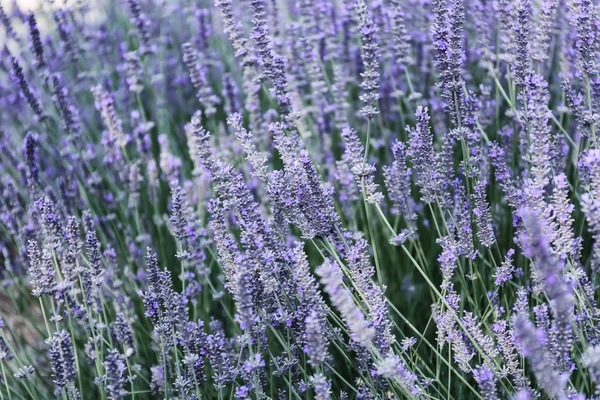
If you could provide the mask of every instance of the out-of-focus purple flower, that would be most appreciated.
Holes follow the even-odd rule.
[[[31,40],[31,46],[33,50],[35,57],[35,65],[38,70],[42,71],[46,67],[46,63],[44,57],[44,53],[39,31],[37,27],[37,22],[34,13],[30,12],[27,17],[27,21]]]
[[[18,59],[15,57],[11,57],[12,67],[12,75],[13,79],[19,87],[22,95],[30,106],[36,116],[40,120],[45,119],[46,115],[38,98],[34,93],[28,83]]]
[[[432,203],[440,199],[442,184],[440,174],[440,165],[439,156],[434,149],[433,136],[429,124],[430,119],[426,107],[419,106],[416,111],[415,116],[417,122],[415,128],[407,128],[409,135],[409,147],[407,153],[412,164],[416,183],[420,190],[422,200],[426,203]]]
[[[0,336],[0,362],[6,362],[12,360],[14,357],[14,355],[10,349],[5,339],[4,340],[4,336]],[[6,379],[5,376],[4,379]]]
[[[495,171],[495,178],[504,193],[504,197],[509,205],[515,210],[519,209],[523,203],[523,195],[518,190],[515,184],[516,180],[512,177],[507,165],[508,161],[504,149],[494,142],[490,146],[488,153]]]
[[[196,95],[204,110],[206,116],[209,117],[213,116],[216,112],[216,106],[220,103],[220,99],[215,95],[209,81],[204,67],[201,63],[196,50],[191,43],[187,42],[182,45],[183,56],[183,60],[189,72],[190,79],[196,90]]]
[[[132,327],[127,319],[123,313],[119,313],[116,317],[114,322],[112,322],[110,326],[112,335],[117,343],[123,344],[125,356],[128,358],[136,354],[136,350]]]
[[[565,259],[570,256],[577,261],[578,255],[579,243],[575,236],[573,229],[574,220],[571,215],[574,209],[574,205],[570,203],[568,192],[568,182],[564,173],[560,173],[552,179],[554,184],[552,195],[552,204],[556,227],[552,235],[552,244],[553,250],[561,259]]]
[[[331,384],[330,380],[325,377],[322,373],[317,373],[310,378],[312,384],[314,388],[315,394],[315,400],[329,400],[331,397]]]
[[[355,302],[352,295],[348,289],[343,285],[342,274],[337,264],[326,259],[322,265],[315,271],[320,278],[325,290],[328,294],[333,305],[340,313],[350,332],[352,339],[365,347],[369,347],[375,337],[375,330]]]
[[[550,51],[549,50],[551,40],[554,32],[553,30],[556,22],[557,12],[559,5],[559,0],[542,0],[540,3],[540,9],[539,20],[534,29],[536,34],[534,40],[530,45],[531,58],[542,66],[548,59]]]
[[[58,33],[61,43],[64,48],[65,52],[69,55],[72,66],[76,68],[78,61],[77,44],[72,34],[73,28],[73,23],[69,23],[68,19],[70,16],[69,10],[57,10],[52,15],[55,22]]]
[[[407,152],[406,145],[402,142],[397,141],[392,146],[392,152],[394,159],[391,166],[383,169],[388,195],[395,208],[395,212],[399,215],[404,216],[408,226],[408,230],[412,232],[416,232],[416,220],[417,216],[412,210],[410,206],[411,198],[411,171],[407,165]]]
[[[473,375],[480,389],[480,394],[483,396],[484,400],[494,400],[499,399],[496,389],[496,382],[497,380],[494,374],[485,364],[474,369]]]
[[[53,98],[57,105],[65,130],[72,136],[71,140],[80,137],[79,111],[75,106],[69,103],[68,96],[68,92],[66,86],[62,85],[61,83],[59,74],[52,74],[53,90]]]
[[[594,346],[589,346],[581,356],[581,363],[583,367],[587,368],[590,375],[591,379],[595,386],[595,394],[600,396],[600,345]]]
[[[466,189],[463,183],[457,178],[454,182],[454,227],[456,239],[456,247],[459,254],[471,258],[475,257],[473,230],[471,226],[470,203],[467,197]]]
[[[100,251],[100,247],[95,230],[92,230],[86,233],[86,248],[88,259],[89,264],[91,271],[91,275],[93,285],[99,286],[103,283],[105,271],[101,261]]]
[[[456,244],[450,237],[446,236],[438,239],[438,243],[442,246],[442,252],[437,260],[440,264],[440,267],[442,271],[443,279],[441,286],[442,289],[447,289],[451,283],[451,280],[455,271],[457,267],[458,258],[458,254]]]
[[[234,48],[236,57],[240,57],[242,59],[242,63],[246,64],[251,64],[255,62],[253,55],[246,38],[244,37],[241,23],[235,20],[234,16],[232,0],[215,0],[215,6],[220,9],[223,17],[223,30],[228,36]]]
[[[142,10],[138,0],[127,0],[129,6],[129,10],[131,15],[130,21],[137,29],[139,35],[140,45],[140,49],[143,54],[147,54],[152,52],[152,48],[150,44],[150,34],[149,30],[150,26],[150,21],[146,15]]]
[[[492,330],[495,335],[500,353],[505,364],[504,364],[506,373],[510,376],[518,389],[526,390],[530,391],[530,383],[528,378],[520,366],[520,358],[513,334],[514,330],[510,328],[506,320],[501,320],[492,325]]]
[[[408,367],[405,361],[395,354],[389,354],[376,364],[376,374],[385,378],[396,382],[401,385],[406,392],[411,394],[416,397],[420,394],[422,390],[419,386],[418,378]]]
[[[2,4],[0,4],[0,20],[5,28],[6,34],[8,38],[13,38],[15,35],[10,18],[6,12]]]
[[[596,271],[600,269],[600,176],[600,150],[593,149],[584,153],[579,164],[581,180],[584,186],[587,190],[587,193],[582,193],[580,198],[581,202],[582,210],[585,214],[589,230],[592,234],[594,240],[593,247],[593,259],[592,268]]]
[[[243,150],[246,154],[246,158],[250,165],[251,165],[253,174],[257,177],[264,180],[267,179],[267,158],[263,153],[259,152],[254,141],[253,134],[244,128],[242,115],[238,113],[234,113],[227,118],[227,123],[233,130],[236,137],[239,141]]]
[[[544,191],[546,187],[550,182],[551,164],[551,154],[550,149],[551,135],[549,121],[551,115],[548,108],[548,96],[547,83],[543,77],[534,73],[529,73],[524,79],[527,102],[527,115],[529,130],[529,152],[531,161],[530,174],[525,183],[525,187],[526,203],[529,208],[534,209],[541,215],[548,212],[544,196]]]
[[[106,139],[104,143],[106,147],[107,155],[104,162],[111,163],[122,159],[121,147],[126,145],[128,140],[123,131],[121,122],[116,113],[113,95],[102,88],[102,86],[98,85],[91,88],[95,101],[96,108],[100,113],[107,130]]]
[[[598,70],[595,59],[595,50],[598,42],[597,23],[597,17],[595,17],[595,6],[593,2],[589,0],[578,0],[572,3],[572,11],[574,15],[571,19],[571,23],[573,26],[577,36],[574,44],[577,56],[577,61],[578,67],[585,75],[589,79],[595,79]]]
[[[388,310],[385,296],[382,288],[374,281],[375,275],[375,269],[370,261],[368,249],[369,249],[368,242],[363,239],[356,239],[355,243],[349,247],[345,258],[347,266],[350,271],[355,286],[361,295],[362,300],[367,306],[369,318],[376,333],[375,344],[379,352],[384,356],[388,354],[396,340],[392,332],[392,323],[388,315]]]
[[[543,231],[543,227],[534,213],[525,209],[521,214],[526,231],[522,236],[526,236],[522,240],[525,246],[524,250],[525,254],[533,258],[535,263],[535,278],[542,283],[544,291],[551,302],[554,318],[550,332],[551,349],[555,358],[555,364],[564,371],[573,339],[572,323],[574,300],[571,283],[566,281],[562,271],[562,266],[558,258],[551,251],[549,240]]]
[[[141,93],[143,89],[143,70],[139,58],[137,51],[126,52],[124,56],[126,61],[127,71],[127,76],[126,80],[130,91],[137,94]]]
[[[515,336],[520,346],[522,354],[528,359],[539,386],[551,397],[561,399],[567,399],[565,388],[568,378],[568,373],[562,373],[557,369],[553,367],[552,359],[544,348],[547,339],[542,330],[536,330],[532,323],[523,315],[517,315],[513,322],[515,332]]]
[[[433,16],[432,33],[435,56],[434,60],[438,75],[438,84],[441,88],[446,112],[451,116],[455,126],[460,127],[463,113],[465,109],[465,95],[463,90],[464,82],[463,75],[464,41],[464,26],[465,20],[463,0],[434,0],[433,5]]]
[[[32,190],[40,184],[39,177],[39,172],[38,147],[39,135],[31,132],[28,132],[25,137],[24,146],[24,151],[26,159],[27,167],[27,181],[28,185]]]
[[[297,287],[297,291],[296,295],[300,303],[298,312],[304,320],[305,327],[302,340],[305,344],[303,349],[309,358],[309,363],[315,366],[322,364],[328,357],[329,334],[330,329],[327,323],[327,318],[329,310],[323,299],[321,294],[318,290],[318,285],[310,271],[310,267],[306,256],[301,245],[297,244],[292,253],[295,264],[292,274]]]

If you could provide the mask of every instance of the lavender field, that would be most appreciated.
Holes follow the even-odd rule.
[[[19,8],[9,0],[0,3],[0,400],[35,399],[216,399],[220,400],[377,399],[550,399],[567,400],[600,399],[600,7],[592,0],[167,0],[48,1],[33,9]]]

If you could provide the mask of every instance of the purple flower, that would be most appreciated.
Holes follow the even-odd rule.
[[[49,354],[51,364],[53,373],[53,381],[55,385],[57,385],[59,391],[69,383],[77,374],[76,364],[71,337],[67,331],[63,330],[60,330],[55,332],[53,336],[46,341],[50,347]]]
[[[35,58],[35,65],[38,70],[42,71],[46,67],[46,63],[44,57],[44,53],[39,31],[37,27],[37,23],[34,13],[30,12],[27,17],[27,21],[31,40],[31,44]]]
[[[328,294],[333,305],[340,313],[350,332],[352,339],[363,346],[369,347],[375,337],[375,330],[366,318],[364,314],[355,302],[351,293],[343,284],[342,274],[337,264],[326,259],[324,262],[316,271],[325,290]]]
[[[502,284],[511,280],[513,276],[514,270],[513,262],[512,258],[515,253],[514,249],[508,250],[504,259],[501,265],[497,269],[494,275],[495,281],[495,286],[501,286]]]
[[[600,396],[600,345],[594,346],[589,346],[582,355],[581,359],[581,363],[584,367],[588,369],[591,379],[595,386],[595,394]]]
[[[496,390],[496,378],[494,374],[487,366],[484,365],[474,369],[473,374],[476,381],[479,386],[480,390],[480,394],[483,396],[484,400],[494,400],[499,399]]]
[[[362,56],[364,71],[361,73],[362,81],[360,85],[363,91],[360,97],[361,101],[365,104],[361,111],[362,115],[367,119],[371,119],[379,113],[377,104],[380,96],[379,91],[379,47],[375,36],[377,32],[377,26],[372,19],[367,5],[364,0],[358,0],[355,7],[358,18],[361,37],[362,51]]]
[[[312,384],[314,388],[315,394],[315,400],[329,400],[331,397],[331,384],[330,380],[325,377],[322,373],[317,373],[310,378]]]
[[[103,364],[106,372],[106,392],[109,400],[119,400],[125,397],[127,393],[125,389],[126,380],[125,377],[126,367],[124,357],[115,349],[109,350],[109,351]]]
[[[530,35],[531,27],[530,23],[531,13],[531,4],[529,0],[520,0],[516,2],[517,18],[517,24],[514,28],[516,32],[516,52],[514,66],[513,64],[515,85],[519,87],[523,88],[525,84],[526,75],[529,71],[531,67],[529,44],[531,40]]]
[[[344,140],[346,146],[344,155],[358,184],[365,193],[365,199],[370,203],[377,204],[381,202],[383,195],[377,190],[378,186],[375,182],[374,176],[376,169],[374,165],[367,164],[364,158],[365,151],[355,131],[346,127],[342,129],[341,134]]]
[[[143,54],[151,53],[153,49],[151,48],[150,43],[150,34],[149,30],[150,26],[150,21],[147,17],[142,11],[140,4],[137,0],[127,0],[129,6],[129,10],[131,15],[130,21],[137,29],[139,35],[140,45],[140,49]]]
[[[41,255],[37,242],[33,240],[28,241],[27,251],[28,255],[30,284],[32,288],[32,294],[37,297],[41,296],[43,294],[51,294],[54,290],[55,286],[54,273],[54,268],[52,264],[51,254],[49,250],[45,248],[43,249]]]
[[[141,93],[143,89],[143,70],[139,59],[138,52],[134,51],[126,52],[125,57],[127,69],[127,76],[126,80],[130,91],[137,94]]]
[[[183,60],[189,72],[191,82],[196,90],[196,95],[204,110],[205,115],[209,117],[213,116],[217,111],[216,106],[220,103],[220,99],[215,95],[206,74],[205,67],[201,65],[199,57],[196,50],[191,43],[187,42],[182,45],[183,56]]]
[[[12,68],[12,75],[13,79],[19,87],[22,95],[30,106],[36,116],[40,120],[46,119],[46,115],[38,98],[34,93],[29,85],[26,79],[22,68],[17,58],[11,56]]]
[[[513,321],[515,332],[515,337],[519,344],[521,352],[528,360],[538,384],[549,396],[560,399],[567,399],[565,388],[568,379],[568,374],[560,371],[553,367],[552,359],[544,348],[544,344],[547,340],[542,330],[536,330],[532,323],[523,315],[517,315]]]
[[[414,128],[407,127],[409,134],[409,146],[407,154],[412,164],[416,183],[420,190],[422,200],[426,203],[431,203],[440,200],[443,184],[440,174],[440,165],[439,156],[434,149],[434,139],[429,124],[430,119],[428,113],[428,109],[420,106],[416,110],[415,117],[417,122]]]

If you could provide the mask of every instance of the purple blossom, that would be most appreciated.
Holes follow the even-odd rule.
[[[485,400],[494,400],[499,399],[496,389],[496,382],[497,380],[493,373],[487,366],[483,365],[475,369],[473,373],[475,379],[480,389],[480,393]]]
[[[328,294],[333,305],[340,313],[350,332],[352,339],[363,346],[368,347],[372,344],[376,332],[369,321],[366,319],[364,314],[355,302],[351,293],[343,284],[342,275],[339,267],[337,263],[326,260],[316,271],[325,290]]]
[[[77,374],[76,365],[71,336],[66,330],[60,330],[55,332],[53,336],[47,339],[47,343],[50,347],[49,354],[52,370],[53,381],[59,391],[69,383]]]
[[[486,197],[487,180],[481,180],[474,186],[473,191],[474,189],[473,200],[475,205],[473,212],[477,229],[477,240],[485,247],[490,248],[496,241],[493,228],[490,206]]]
[[[35,57],[35,64],[36,68],[42,72],[46,66],[43,47],[40,36],[40,33],[37,27],[37,23],[34,13],[30,12],[27,17],[27,21],[31,40],[31,46],[33,50]]]
[[[109,351],[104,362],[104,368],[106,372],[106,378],[107,382],[106,387],[107,396],[109,400],[119,400],[125,397],[126,393],[125,387],[126,379],[125,381],[126,366],[124,361],[124,357],[118,351],[114,349]]]
[[[544,344],[547,339],[543,331],[535,329],[532,323],[524,315],[517,315],[513,322],[515,329],[515,336],[520,346],[521,353],[527,358],[536,378],[538,384],[549,396],[561,399],[567,399],[565,388],[568,379],[568,373],[562,373],[553,367],[551,357],[544,348]]]
[[[360,97],[361,101],[366,105],[360,110],[365,118],[371,119],[380,112],[377,110],[379,97],[379,47],[375,36],[377,32],[377,25],[375,25],[369,12],[366,2],[363,0],[358,0],[355,7],[358,18],[361,37],[362,55],[364,70],[361,74],[362,81],[360,85],[364,92]]]

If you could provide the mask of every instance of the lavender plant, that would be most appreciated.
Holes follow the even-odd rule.
[[[599,399],[600,383],[600,149],[596,131],[600,113],[599,38],[600,8],[594,1],[420,0],[365,1],[275,0],[45,2],[37,9],[21,9],[13,0],[0,1],[0,307],[0,400],[27,399],[436,399]]]

